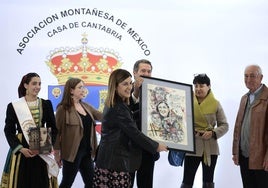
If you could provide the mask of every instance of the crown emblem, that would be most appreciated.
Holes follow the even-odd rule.
[[[122,59],[112,50],[100,48],[100,49],[89,47],[87,46],[88,40],[86,34],[83,34],[81,41],[82,45],[73,49],[68,47],[64,48],[57,48],[50,52],[50,54],[47,58],[46,63],[50,69],[51,73],[56,77],[59,85],[64,85],[67,80],[71,77],[76,77],[82,79],[86,85],[107,85],[110,74],[113,70],[118,69],[122,64],[120,60]]]

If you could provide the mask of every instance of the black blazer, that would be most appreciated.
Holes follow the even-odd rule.
[[[141,148],[153,154],[156,153],[158,147],[158,143],[147,137],[138,129],[134,120],[131,112],[128,106],[122,102],[118,102],[113,108],[104,108],[102,125],[101,140],[100,140],[96,162],[97,167],[100,168],[107,169],[124,172],[132,172],[138,169],[140,165],[141,161]],[[133,143],[137,144],[140,147],[133,147]]]
[[[29,148],[28,144],[23,136],[22,142],[21,143],[17,137],[17,133],[22,133],[21,126],[20,128],[19,122],[14,109],[12,103],[9,103],[7,107],[6,114],[5,125],[4,129],[5,135],[9,145],[12,149],[13,150],[20,145],[21,145],[26,148]],[[54,144],[56,138],[57,130],[55,122],[55,118],[51,101],[47,100],[41,99],[42,103],[42,108],[43,112],[42,116],[42,126],[41,124],[42,128],[46,122],[46,127],[51,127],[52,141]]]

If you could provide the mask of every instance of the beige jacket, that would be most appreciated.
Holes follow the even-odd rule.
[[[83,126],[81,118],[77,111],[72,106],[69,112],[64,109],[63,110],[63,106],[59,106],[57,109],[56,114],[56,124],[58,131],[55,144],[54,145],[54,149],[56,150],[60,150],[61,156],[61,158],[68,161],[73,162],[76,156],[81,140],[83,136]],[[91,142],[90,140],[92,151],[92,158],[94,158],[96,150],[97,145],[97,141],[95,128],[94,123],[95,119],[100,121],[102,117],[102,113],[98,111],[93,107],[84,102],[81,102],[82,105],[87,112],[91,117],[93,121],[91,128]]]
[[[197,156],[201,157],[203,154],[205,149],[208,155],[219,155],[220,153],[218,144],[217,140],[221,137],[227,132],[229,128],[225,114],[222,107],[220,103],[218,103],[218,105],[217,112],[214,114],[206,114],[206,117],[210,124],[213,128],[213,130],[216,134],[217,139],[213,138],[212,138],[208,140],[203,140],[200,135],[195,137],[196,153],[188,153],[185,155],[193,156]]]

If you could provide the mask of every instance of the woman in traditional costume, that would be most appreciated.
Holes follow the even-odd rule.
[[[52,104],[50,100],[45,100],[38,97],[41,87],[41,81],[40,76],[36,73],[27,73],[22,79],[18,88],[19,100],[9,103],[7,107],[4,132],[10,148],[7,158],[2,178],[1,187],[3,188],[7,187],[18,188],[57,188],[57,182],[58,166],[51,153],[47,154],[43,154],[34,152],[29,147],[29,131],[33,128],[39,128],[44,127],[51,128],[52,140],[54,143],[57,132]]]

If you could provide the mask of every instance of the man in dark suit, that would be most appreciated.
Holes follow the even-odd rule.
[[[143,59],[137,61],[134,65],[133,70],[134,79],[132,97],[130,101],[131,102],[130,107],[131,109],[134,113],[134,118],[136,122],[139,129],[140,131],[141,129],[141,122],[139,110],[139,102],[140,88],[144,79],[140,76],[145,76],[150,77],[152,73],[152,66],[150,61]],[[136,172],[131,173],[132,185],[133,188],[135,177],[136,174],[136,178],[137,186],[139,188],[153,188],[153,177],[155,161],[159,159],[160,156],[159,153],[155,154],[154,155],[148,152],[143,150],[142,153],[142,159],[140,167]]]

